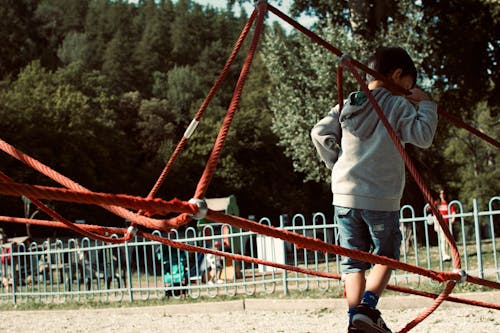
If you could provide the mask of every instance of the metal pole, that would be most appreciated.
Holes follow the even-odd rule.
[[[10,251],[9,253],[10,259],[8,256],[7,260],[11,259],[10,260],[10,267],[12,279],[12,290],[13,304],[15,305],[17,301],[16,296],[16,272],[15,268],[14,251],[14,245],[12,242],[9,246]]]
[[[288,294],[288,281],[287,270],[283,270],[282,274],[283,282],[283,291],[285,296],[289,295]],[[280,217],[280,228],[285,230],[285,226],[288,218],[286,214],[281,214]],[[285,242],[283,242],[283,247],[282,247],[284,262],[286,265],[286,261],[287,255]]]
[[[476,249],[478,261],[478,266],[479,274],[480,278],[484,279],[484,272],[482,259],[481,244],[480,222],[479,216],[478,203],[476,198],[474,198],[473,201],[473,207],[474,223],[475,229],[476,245]]]
[[[130,260],[130,255],[128,246],[128,242],[125,242],[124,247],[125,245],[125,255],[127,275],[127,288],[129,296],[129,300],[131,304],[133,301],[132,282],[132,276]]]

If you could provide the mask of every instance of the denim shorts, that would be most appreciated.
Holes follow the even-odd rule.
[[[350,208],[340,207],[336,206],[334,210],[335,212],[335,221],[338,226],[340,241],[340,246],[349,249],[353,249],[399,260],[402,236],[399,227],[399,211],[380,211]],[[347,273],[360,272],[370,269],[371,263],[349,258],[350,257],[343,257],[341,265],[341,273]]]

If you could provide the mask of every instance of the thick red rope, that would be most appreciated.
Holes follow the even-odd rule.
[[[120,238],[112,238],[107,236],[103,236],[99,234],[90,232],[78,226],[72,222],[66,219],[31,195],[28,191],[24,191],[18,188],[13,194],[17,196],[22,196],[23,194],[32,202],[42,211],[54,219],[62,223],[70,229],[87,237],[94,238],[98,240],[113,243],[117,243],[124,242],[129,240],[133,237],[130,233],[126,233],[124,237]],[[2,172],[0,172],[0,180],[6,183],[0,183],[0,185],[5,185],[9,186],[14,184],[13,180]]]
[[[233,96],[222,125],[204,171],[200,179],[193,198],[203,199],[209,184],[214,174],[219,158],[233,119],[239,105],[243,88],[249,73],[250,69],[258,44],[260,38],[264,20],[267,10],[267,2],[258,2],[258,15],[254,33],[249,50],[243,65],[234,91]]]
[[[319,272],[298,267],[271,262],[251,257],[208,249],[203,247],[199,247],[186,244],[148,233],[142,232],[138,232],[139,235],[147,239],[153,240],[172,247],[191,252],[209,253],[235,260],[264,265],[305,274],[321,277],[339,279],[342,277],[338,274],[325,272]],[[0,222],[7,222],[29,224],[52,227],[69,228],[65,224],[58,222],[33,219],[19,218],[0,216]],[[448,296],[446,301],[483,307],[500,310],[500,304],[496,304]],[[125,233],[126,229],[122,228],[108,227],[104,227],[96,225],[82,225],[82,228],[95,233],[106,234],[116,234]],[[388,285],[386,289],[412,294],[423,297],[435,299],[441,295],[411,289],[399,286]],[[491,287],[494,288],[493,284]]]
[[[413,320],[409,323],[399,332],[401,333],[405,333],[412,329],[426,318],[439,307],[443,301],[445,301],[448,296],[452,291],[456,283],[455,281],[448,281],[445,288],[439,296],[435,300],[433,304],[427,309],[421,313]]]
[[[0,139],[0,149],[37,171],[45,175],[60,184],[70,189],[85,192],[90,192],[90,191],[67,177],[60,174],[54,170],[35,159],[27,155],[6,142]],[[157,220],[138,215],[123,208],[114,206],[104,205],[102,207],[115,214],[123,218],[151,229],[156,229],[165,231],[169,231],[171,229],[164,225],[164,220]]]
[[[176,199],[168,201],[158,198],[151,199],[121,194],[115,194],[101,193],[86,191],[78,191],[62,188],[50,187],[16,183],[12,182],[0,182],[0,193],[13,196],[19,196],[24,195],[30,199],[40,199],[79,203],[83,204],[104,205],[118,206],[130,209],[141,210],[148,213],[148,215],[166,215],[170,213],[184,213],[193,214],[197,212],[196,204],[192,204]],[[2,174],[0,171],[0,180],[4,180]]]
[[[226,77],[244,42],[257,15],[257,11],[255,9],[244,27],[236,43],[220,74],[196,114],[194,118],[195,121],[199,121]],[[184,135],[181,139],[155,184],[148,195],[148,198],[153,198],[157,193],[159,189],[164,182],[175,161],[183,150],[189,138]]]

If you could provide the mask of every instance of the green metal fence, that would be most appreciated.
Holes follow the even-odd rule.
[[[129,302],[170,297],[176,298],[187,297],[191,298],[282,293],[286,294],[292,290],[306,292],[310,290],[325,291],[343,288],[340,281],[298,273],[252,263],[210,257],[200,253],[191,253],[172,248],[150,240],[138,238],[124,244],[108,244],[86,238],[80,239],[48,240],[41,242],[3,244],[0,256],[0,304],[13,304],[25,302],[51,303],[97,301],[125,301]],[[340,256],[333,254],[327,254],[300,248],[278,239],[243,231],[227,226],[229,233],[220,235],[221,225],[207,223],[202,231],[189,228],[181,234],[175,231],[163,236],[193,245],[211,249],[218,242],[223,251],[323,272],[340,273]],[[473,211],[465,212],[461,203],[456,201],[449,203],[457,206],[456,221],[452,228],[462,259],[462,267],[468,274],[492,280],[500,281],[498,236],[500,232],[500,197],[493,197],[481,212],[477,200],[473,200]],[[409,205],[401,208],[401,227],[403,238],[400,261],[434,270],[452,270],[452,263],[444,261],[438,244],[441,240],[429,223],[425,208],[418,212]],[[307,217],[301,214],[290,216],[282,215],[276,220],[261,218],[258,222],[272,225],[338,245],[337,229],[330,214],[317,213]],[[393,282],[400,285],[411,282],[436,283],[426,278],[398,270],[393,273]],[[213,278],[218,266],[211,267],[214,261],[219,260],[220,276]]]

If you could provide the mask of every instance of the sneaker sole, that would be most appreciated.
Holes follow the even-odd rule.
[[[365,333],[392,333],[390,330],[388,331],[384,329],[374,325],[373,322],[370,317],[367,316],[362,314],[356,314],[356,315],[353,319],[353,325],[357,328],[361,330]]]

